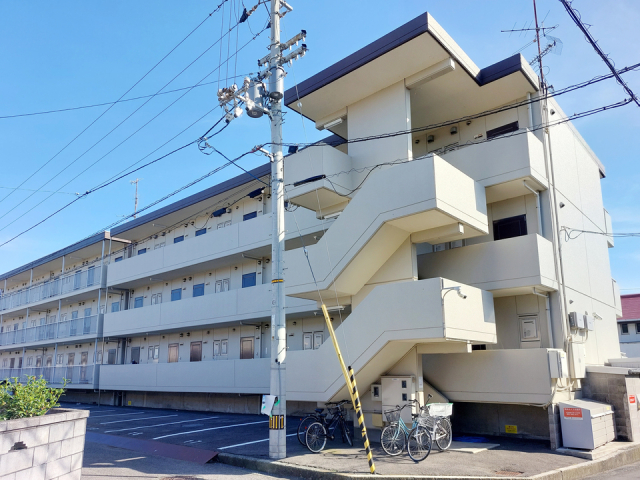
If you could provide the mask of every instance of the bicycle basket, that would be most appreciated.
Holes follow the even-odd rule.
[[[390,423],[394,423],[398,422],[401,413],[401,409],[392,409],[394,410],[390,410],[384,411],[384,412],[386,419],[386,421]]]
[[[427,405],[428,409],[429,416],[440,417],[447,417],[452,415],[452,409],[453,403],[435,403]]]

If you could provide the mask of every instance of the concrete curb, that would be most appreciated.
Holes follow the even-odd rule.
[[[521,480],[525,478],[532,480],[578,480],[593,475],[611,470],[640,461],[640,445],[635,443],[606,457],[576,465],[546,472],[528,477],[506,477],[502,476],[488,477],[453,476],[428,476],[418,475],[414,476],[400,475],[375,475],[375,479],[442,480],[468,480],[472,478],[480,478],[488,480]],[[274,461],[246,456],[226,453],[218,453],[217,460],[221,463],[274,475],[299,477],[308,480],[369,480],[373,477],[368,474],[350,474]]]

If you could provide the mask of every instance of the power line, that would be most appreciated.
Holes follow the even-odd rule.
[[[130,135],[67,182],[60,187],[61,190],[114,151],[148,125],[185,96],[195,87],[192,87],[185,92],[157,114]],[[109,135],[151,100],[150,98],[132,113],[87,150],[41,186],[45,186],[67,169]],[[25,212],[22,216],[17,218],[0,228],[0,232],[5,229],[49,199],[50,195]],[[216,45],[214,43],[170,81],[165,86],[165,87],[173,81],[211,48]],[[0,216],[1,219],[21,205],[36,193],[33,193]],[[222,65],[229,62],[229,58],[204,77],[198,83],[202,82],[216,71],[221,69]],[[256,39],[266,29],[264,29],[249,40],[240,50]],[[239,25],[237,24],[226,33],[217,41],[219,42],[235,28]]]
[[[222,0],[222,2],[190,32],[149,70],[129,88],[126,92],[122,94],[118,100],[121,100],[143,80],[196,31],[215,13],[229,0]],[[52,157],[48,160],[20,184],[15,188],[19,188],[39,172],[72,144],[111,109],[116,104],[113,103],[60,150]],[[15,189],[0,200],[0,204],[15,192]]]
[[[582,21],[580,13],[572,7],[569,1],[565,0],[560,0],[571,18],[582,32],[585,36],[586,40],[590,43],[596,52],[602,59],[603,61],[615,77],[617,81],[624,89],[634,102],[640,107],[640,101],[630,87],[626,83],[615,69],[614,62],[610,59],[608,55],[604,53],[596,41],[592,36]]]
[[[24,191],[37,192],[38,190],[15,187],[8,187],[0,186],[0,189],[17,190]],[[68,192],[58,191],[53,191],[39,190],[39,191],[43,193],[54,193],[72,195],[79,195],[79,193]]]
[[[19,114],[0,116],[0,120],[5,119],[60,113],[103,106],[112,105],[144,99],[156,96],[165,95],[182,91],[189,89],[216,84],[216,80],[215,81],[207,82],[152,94],[145,95],[108,102],[58,109],[43,111]],[[257,72],[251,72],[243,74],[239,74],[222,80],[226,81],[253,75]]]

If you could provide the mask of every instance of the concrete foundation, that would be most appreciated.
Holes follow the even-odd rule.
[[[144,392],[128,391],[122,392],[102,391],[100,395],[100,405],[117,405],[150,408],[157,408],[195,411],[252,414],[260,414],[261,400],[261,395],[234,395],[211,393],[167,392]],[[91,391],[67,391],[65,396],[61,398],[61,402],[76,402],[90,404],[98,404],[98,393]],[[295,415],[312,412],[316,407],[316,402],[305,402],[287,401],[287,415]]]

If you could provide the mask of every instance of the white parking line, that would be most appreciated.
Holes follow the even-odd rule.
[[[206,431],[236,427],[250,425],[265,423],[269,423],[267,419],[266,421],[262,421],[245,423],[239,424],[222,426],[203,429],[196,430],[187,432],[183,432],[172,434],[156,437],[152,440],[156,440],[164,438],[195,433]]]
[[[177,424],[184,423],[189,423],[191,422],[207,420],[219,418],[220,417],[215,416],[211,417],[208,417],[196,419],[180,421],[153,425],[145,425],[137,427],[105,431],[104,433],[111,433],[132,430],[136,430],[144,428],[150,428],[164,426]]]
[[[88,418],[102,418],[116,416],[124,416],[137,415],[146,414],[149,412],[137,412],[133,413],[115,414],[104,415],[96,416],[91,416]]]
[[[266,439],[253,441],[224,447],[217,448],[217,450],[223,450],[231,448],[243,446],[262,442],[265,442],[269,440],[269,438]],[[294,433],[286,435],[286,437],[289,437],[297,435],[297,433]]]
[[[117,423],[133,421],[137,421],[153,419],[162,418],[172,417],[179,416],[176,414],[172,414],[174,415],[168,415],[151,417],[147,417],[130,419],[120,420],[105,422],[100,423],[100,425],[103,425]]]

